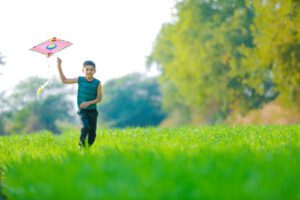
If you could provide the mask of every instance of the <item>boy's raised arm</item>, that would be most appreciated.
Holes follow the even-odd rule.
[[[61,66],[62,60],[59,58],[57,58],[57,66],[59,73],[60,78],[63,83],[72,84],[72,83],[76,83],[78,82],[78,78],[72,78],[70,79],[65,77],[65,76],[62,70]]]

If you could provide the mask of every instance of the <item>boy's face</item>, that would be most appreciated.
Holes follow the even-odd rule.
[[[83,67],[83,72],[87,78],[93,78],[93,74],[94,75],[96,71],[94,67],[90,65],[87,65]]]

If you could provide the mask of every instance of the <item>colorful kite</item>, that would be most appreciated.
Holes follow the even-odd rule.
[[[72,43],[59,39],[55,37],[54,37],[50,39],[38,45],[37,45],[30,49],[30,50],[35,51],[42,54],[46,55],[47,57],[48,58],[54,54],[72,45]],[[49,78],[44,84],[39,87],[37,91],[37,95],[40,95],[45,87],[49,84],[51,80]]]
[[[30,49],[30,50],[35,51],[42,54],[47,55],[47,57],[49,57],[55,53],[56,53],[72,45],[73,44],[67,41],[62,40],[55,37],[54,37],[50,39],[38,45],[37,45]]]

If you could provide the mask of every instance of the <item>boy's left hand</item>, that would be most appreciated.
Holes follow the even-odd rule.
[[[88,102],[84,102],[80,104],[80,108],[83,108],[84,109],[88,107],[89,105],[89,103]]]

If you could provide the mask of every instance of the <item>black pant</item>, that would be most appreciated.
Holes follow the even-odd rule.
[[[86,147],[85,146],[86,137],[88,137],[88,143],[90,147],[94,142],[96,137],[96,133],[97,119],[98,113],[96,109],[92,110],[80,109],[78,112],[82,126],[81,131],[80,140],[79,145]]]

